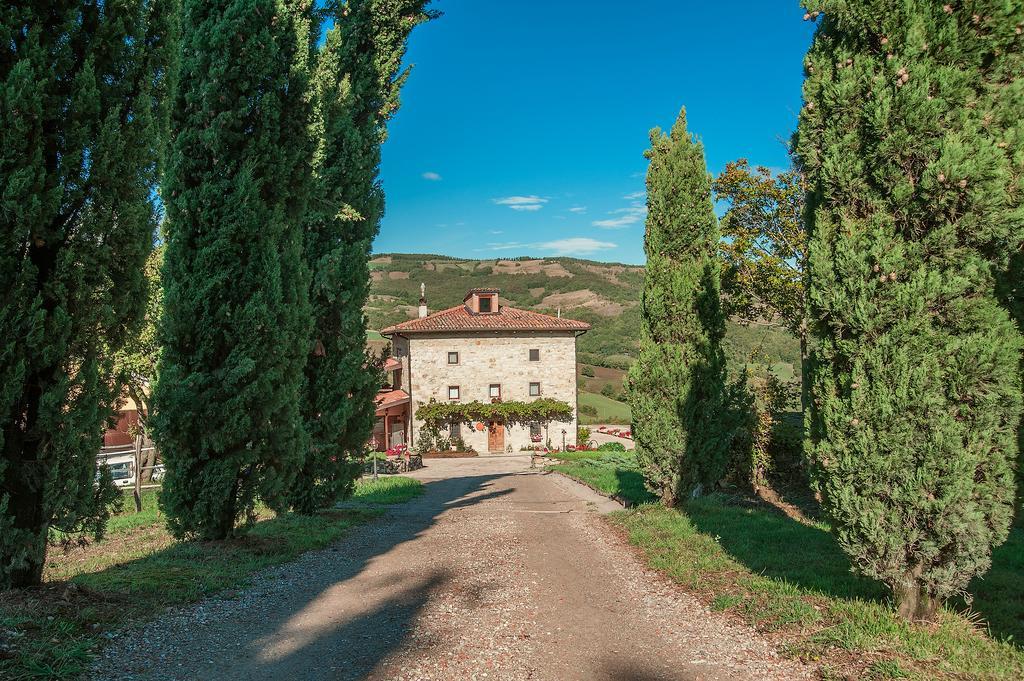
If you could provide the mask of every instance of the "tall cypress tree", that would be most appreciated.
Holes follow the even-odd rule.
[[[729,420],[724,418],[725,362],[721,347],[725,321],[720,302],[720,268],[717,257],[720,233],[711,198],[711,179],[706,167],[703,146],[688,133],[684,109],[668,135],[657,129],[651,132],[652,148],[645,153],[650,162],[647,178],[648,213],[645,240],[646,266],[642,305],[641,354],[629,373],[629,392],[637,454],[649,486],[667,505],[674,505],[719,480],[724,473],[730,441]]]
[[[143,265],[151,247],[158,214],[153,197],[166,134],[169,91],[173,84],[178,6],[176,0],[141,0],[127,3],[72,2],[8,4],[0,13],[0,299],[0,550],[0,587],[36,584],[41,580],[48,529],[103,531],[112,489],[93,484],[101,435],[116,401],[110,361],[141,315],[145,299]]]
[[[797,151],[808,182],[809,297],[813,331],[820,341],[811,360],[809,431],[812,471],[839,540],[859,571],[890,586],[903,617],[931,619],[940,601],[989,568],[991,549],[1007,537],[1014,491],[1013,466],[1021,404],[1019,373],[1020,335],[995,293],[995,278],[1018,243],[1021,224],[1021,59],[1024,6],[995,0],[947,3],[917,0],[807,0],[812,17],[823,11],[807,64]]]
[[[313,161],[315,187],[308,215],[305,257],[312,274],[310,294],[314,318],[315,349],[306,365],[307,386],[302,405],[312,445],[293,487],[292,502],[297,511],[311,512],[349,493],[359,469],[349,458],[361,451],[372,433],[375,407],[373,399],[383,380],[378,361],[366,353],[366,321],[363,309],[369,294],[369,255],[384,212],[384,195],[378,180],[381,148],[386,136],[386,124],[399,108],[399,93],[410,71],[401,67],[408,37],[413,28],[434,15],[425,9],[430,0],[353,0],[336,9],[333,26],[319,52],[313,83],[314,107],[312,130],[317,146]]]
[[[284,509],[288,490],[308,445],[299,410],[303,367],[310,348],[307,271],[302,260],[302,230],[308,186],[308,103],[309,3],[268,0],[185,0],[182,74],[173,114],[174,142],[165,185],[168,218],[164,279],[165,310],[160,331],[164,344],[155,399],[154,435],[168,467],[160,502],[174,535],[222,538],[232,534],[237,518],[251,513],[257,496],[273,508]]]

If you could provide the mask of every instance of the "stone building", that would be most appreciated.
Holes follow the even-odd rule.
[[[543,424],[511,426],[498,422],[455,424],[441,433],[443,437],[458,438],[480,453],[516,452],[526,446],[544,444],[548,437],[557,448],[564,443],[575,445],[577,420],[576,338],[591,328],[584,322],[518,309],[501,304],[499,290],[495,288],[471,289],[461,305],[428,315],[425,298],[421,294],[419,318],[383,329],[380,333],[391,340],[393,357],[388,360],[389,385],[378,397],[378,443],[414,445],[423,423],[415,418],[416,409],[432,399],[441,402],[528,402],[546,397],[568,403],[573,409],[572,423],[551,423],[546,433]]]

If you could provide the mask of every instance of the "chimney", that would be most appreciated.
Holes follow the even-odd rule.
[[[418,317],[421,319],[428,316],[428,312],[426,300],[425,295],[425,284],[421,282],[421,295],[419,301]]]

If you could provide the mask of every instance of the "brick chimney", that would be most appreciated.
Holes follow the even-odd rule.
[[[425,296],[425,284],[421,282],[421,295],[419,301],[418,317],[421,319],[428,316],[428,311],[427,304]]]

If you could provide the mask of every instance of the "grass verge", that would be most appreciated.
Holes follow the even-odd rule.
[[[224,590],[246,588],[255,572],[293,560],[304,552],[329,546],[349,529],[384,513],[368,504],[389,504],[405,502],[423,492],[421,483],[413,479],[396,477],[358,483],[352,501],[366,503],[366,508],[350,507],[309,516],[287,514],[276,516],[262,508],[259,520],[234,539],[214,542],[178,542],[169,535],[158,515],[156,491],[144,493],[142,513],[136,513],[128,495],[124,511],[111,519],[105,540],[97,543],[51,547],[42,587],[0,593],[0,678],[12,681],[35,679],[71,679],[83,672],[106,640],[107,631],[156,615],[167,607],[190,603]]]
[[[380,477],[376,480],[368,479],[358,481],[351,501],[372,504],[397,504],[407,502],[423,493],[423,486],[418,480],[401,476]]]
[[[600,452],[556,452],[548,456],[558,462],[550,465],[549,469],[556,471],[587,485],[608,496],[625,502],[629,505],[648,503],[655,500],[655,496],[645,488],[643,476],[632,453]]]

